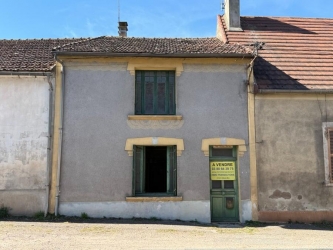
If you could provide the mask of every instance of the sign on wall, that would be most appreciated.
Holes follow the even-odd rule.
[[[230,162],[225,161],[221,162],[210,162],[210,168],[211,176],[211,180],[235,180],[235,162]]]

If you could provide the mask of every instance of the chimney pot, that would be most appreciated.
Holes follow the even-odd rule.
[[[127,37],[127,33],[128,29],[127,26],[128,28],[128,23],[126,22],[118,22],[118,26],[119,24],[118,29],[119,29],[118,32],[119,36],[122,37]]]

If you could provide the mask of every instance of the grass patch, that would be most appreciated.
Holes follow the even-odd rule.
[[[251,221],[246,221],[245,224],[246,227],[264,227],[268,225],[267,223],[263,222],[254,221],[250,220]]]
[[[1,206],[0,209],[0,219],[4,218],[9,217],[9,208],[4,206]]]
[[[156,217],[152,217],[150,218],[149,219],[149,220],[156,221],[160,221],[161,219]]]
[[[40,211],[38,213],[37,211],[34,215],[34,218],[38,220],[45,220],[44,212]]]
[[[89,219],[90,218],[87,213],[83,212],[82,214],[81,212],[81,218],[84,219]]]

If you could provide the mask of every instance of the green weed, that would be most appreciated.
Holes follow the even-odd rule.
[[[1,206],[0,209],[0,219],[4,218],[9,217],[9,208],[4,206]]]
[[[44,212],[40,211],[38,213],[37,211],[34,215],[34,218],[38,220],[44,220],[45,219]]]
[[[84,219],[89,219],[90,218],[87,213],[83,212],[82,214],[81,212],[81,218]]]

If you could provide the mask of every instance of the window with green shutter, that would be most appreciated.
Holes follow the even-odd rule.
[[[176,182],[177,178],[177,169],[176,165],[177,158],[176,151],[176,146],[134,146],[133,163],[133,195],[138,196],[176,196],[177,194]]]
[[[136,71],[135,78],[135,115],[175,115],[175,71]]]

